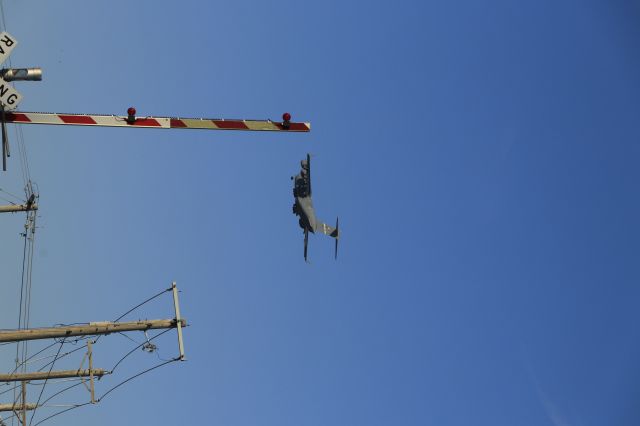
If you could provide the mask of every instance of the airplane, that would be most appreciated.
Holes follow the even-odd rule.
[[[309,232],[314,233],[318,231],[335,239],[335,257],[337,260],[337,255],[339,235],[338,218],[336,218],[336,224],[335,228],[328,225],[318,220],[315,214],[312,200],[311,177],[311,165],[310,154],[307,154],[306,159],[301,160],[301,169],[299,174],[290,178],[294,181],[293,192],[295,200],[293,207],[293,214],[299,217],[299,226],[303,229],[304,235],[304,258],[307,262],[308,240]]]

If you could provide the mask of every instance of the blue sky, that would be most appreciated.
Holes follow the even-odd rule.
[[[284,111],[313,125],[309,135],[23,126],[32,178],[39,184],[40,197],[31,324],[37,326],[111,319],[176,280],[182,291],[182,312],[192,326],[185,331],[188,362],[153,372],[125,386],[97,406],[76,410],[48,424],[189,423],[232,425],[635,425],[638,421],[640,332],[638,328],[639,266],[638,129],[640,4],[636,1],[440,2],[196,2],[112,1],[87,5],[29,0],[4,4],[8,30],[20,43],[12,55],[13,66],[42,66],[43,82],[15,84],[24,97],[20,110],[120,114],[133,104],[141,115],[278,119]],[[291,177],[307,151],[313,154],[314,201],[319,216],[330,223],[339,215],[342,233],[339,260],[333,261],[333,241],[315,235],[310,242],[311,265],[302,261],[302,234],[291,211]],[[3,328],[15,327],[23,216],[11,214],[0,222],[3,290],[0,313]],[[96,346],[96,363],[128,350],[127,340],[113,335]],[[19,160],[13,156],[0,188],[21,192]],[[170,299],[164,299],[139,316],[171,317]],[[140,354],[127,369],[139,371],[158,361]],[[174,339],[160,344],[163,356],[175,350]],[[11,364],[13,354],[5,351],[1,362]],[[69,399],[84,401],[88,395],[78,392]]]

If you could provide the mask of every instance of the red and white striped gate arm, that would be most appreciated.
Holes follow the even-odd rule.
[[[302,132],[310,132],[310,123],[289,121],[291,116],[287,113],[283,114],[283,121],[279,122],[268,120],[218,119],[155,117],[136,117],[134,109],[132,114],[127,116],[107,115],[51,113],[31,112],[6,112],[5,117],[6,123],[26,124],[72,125],[85,126],[125,127],[140,128],[228,130],[263,131]]]

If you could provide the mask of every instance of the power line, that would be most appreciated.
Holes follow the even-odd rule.
[[[179,361],[181,360],[180,356],[161,363],[155,366],[134,375],[128,378],[117,385],[113,387],[106,392],[99,398],[96,400],[99,402],[103,400],[107,395],[116,389],[127,383],[132,380],[149,372],[156,369],[173,362]]]
[[[42,387],[38,398],[34,409],[32,413],[31,418],[29,422],[29,426],[30,426],[34,419],[36,413],[43,393],[48,379],[45,379],[45,381],[43,387]],[[54,365],[62,348],[64,344],[64,342],[63,341],[58,349],[58,350],[49,370],[50,374],[53,369]],[[26,401],[23,401],[23,404],[26,404]]]
[[[89,402],[81,404],[75,405],[69,408],[49,416],[35,424],[34,426],[37,426],[50,419],[66,412],[82,407],[91,403]]]
[[[138,345],[132,349],[117,362],[111,370],[112,374],[120,364],[128,357],[138,349],[145,345],[147,342],[143,342],[143,343]],[[167,329],[163,331],[154,336],[150,339],[148,340],[149,342],[159,337],[166,333],[170,331],[172,329]]]

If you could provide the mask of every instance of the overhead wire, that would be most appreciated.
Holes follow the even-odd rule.
[[[49,379],[45,379],[44,384],[41,389],[37,401],[31,414],[31,417],[29,422],[29,426],[32,424],[39,406],[40,402],[41,399],[47,383]],[[48,373],[50,374],[53,369],[53,368],[63,346],[64,346],[64,342],[62,342],[59,347],[57,352],[56,357],[52,363]],[[24,404],[27,401],[23,401]]]
[[[25,292],[24,293],[25,281],[25,277],[27,257],[28,233],[28,215],[27,218],[27,222],[25,225],[25,232],[22,234],[24,239],[22,265],[22,269],[19,304],[18,330],[22,329],[23,316]],[[17,371],[21,367],[24,372],[26,367],[24,363],[25,358],[23,349],[26,345],[26,342],[18,342],[16,346],[16,355],[15,360],[16,366],[14,371]],[[17,386],[14,390],[13,400],[16,405],[22,394],[17,390]],[[26,401],[22,402],[26,404]]]
[[[25,185],[25,192],[28,198],[31,193],[31,176],[29,162],[27,152],[26,145],[24,141],[24,135],[22,127],[18,126],[14,126],[16,138],[18,142],[18,147],[20,155],[21,168]]]
[[[172,291],[172,288],[168,288],[150,297],[149,298],[130,309],[123,314],[118,317],[114,320],[111,322],[116,322],[120,320],[132,312],[144,305],[150,302],[164,294],[170,291]],[[95,341],[97,342],[102,336],[98,336]]]
[[[118,361],[115,364],[111,370],[112,374],[120,364],[133,353],[147,343],[147,341],[144,342],[136,346],[132,349]],[[167,329],[163,331],[150,338],[148,341],[149,342],[157,338],[170,331],[172,329]]]
[[[181,357],[176,357],[162,362],[129,377],[108,389],[100,397],[96,399],[96,402],[101,402],[110,394],[117,389],[135,379],[152,371],[174,362],[179,361]],[[66,407],[63,405],[45,405],[55,397],[80,385],[83,382],[78,382],[66,387],[50,396],[40,404],[41,397],[44,390],[44,385],[34,409],[28,426],[31,426],[34,419],[36,410],[42,407]],[[65,409],[48,416],[34,424],[33,426],[37,426],[59,415],[78,408],[91,404],[91,402],[87,402],[85,403],[72,405]],[[167,329],[150,338],[149,341],[157,338],[171,330],[172,329]],[[131,351],[118,361],[111,372],[125,359],[133,352]],[[138,345],[132,350],[134,351],[143,345]],[[57,355],[59,355],[61,344]],[[58,360],[61,357],[57,356]],[[50,371],[53,367],[52,364]]]
[[[18,329],[28,328],[30,324],[30,314],[33,264],[35,240],[36,216],[35,211],[29,211],[25,225],[22,270],[21,278]],[[64,344],[73,343],[63,339],[62,342],[57,341],[29,357],[27,341],[18,342],[16,349],[16,364],[13,373],[21,369],[25,372],[27,363],[38,362],[32,360],[36,356],[59,343],[59,348],[53,360],[40,368],[41,371],[50,365],[49,372],[51,372],[56,362],[60,359],[82,349],[82,347],[60,354]],[[28,200],[34,193],[34,184],[31,179],[30,169],[23,131],[20,126],[15,126],[15,130],[25,194]],[[117,388],[131,380],[177,359],[171,359],[135,375],[113,387],[104,394],[102,398]],[[114,322],[118,321],[138,308],[172,289],[169,288],[140,303],[117,318]],[[51,418],[68,411],[87,404],[79,404],[48,417],[35,424],[38,425]],[[0,15],[4,29],[6,30],[6,19],[4,9],[3,0],[0,0]],[[44,380],[36,405],[37,409],[48,381]],[[134,350],[169,331],[168,329],[137,346]],[[61,393],[79,384],[75,384],[47,398],[43,404]],[[20,197],[0,188],[0,192],[4,192],[17,200],[22,201]],[[16,387],[0,393],[1,394],[14,390],[14,403],[21,397],[15,394]],[[115,364],[115,368],[134,351],[131,351]],[[29,425],[33,423],[36,412],[34,409]],[[3,197],[2,199],[12,204],[16,203]],[[72,342],[77,343],[81,339],[77,339]],[[41,358],[39,360],[50,358],[50,356]],[[13,425],[15,416],[11,416]],[[96,342],[102,336],[98,336],[95,341]]]
[[[40,354],[50,348],[58,344],[58,342],[54,342],[41,350],[32,355],[21,363],[20,366],[29,362],[36,356]],[[36,362],[39,360],[46,359],[47,357],[43,358],[41,358],[37,360],[32,361],[32,362]],[[18,368],[15,368],[12,372],[12,374],[16,372]],[[12,344],[15,342],[9,342],[5,344]]]
[[[18,324],[18,329],[25,329],[29,327],[30,321],[31,294],[32,286],[32,276],[35,240],[35,225],[36,215],[34,211],[28,211],[25,224],[25,232],[22,234],[24,238],[22,268],[21,276],[19,313]],[[26,360],[28,356],[28,341],[17,342],[16,349],[16,372],[19,368],[26,372]],[[22,396],[18,392],[14,392],[14,401],[16,402]]]
[[[79,347],[72,350],[62,354],[52,361],[44,365],[38,369],[38,371],[42,371],[48,366],[55,362],[55,361],[66,357],[82,349],[84,349],[84,345]],[[50,358],[52,357],[48,357],[46,358]]]
[[[14,198],[20,202],[24,202],[24,200],[22,198],[22,197],[16,195],[2,188],[0,188],[0,192],[3,192],[8,195]]]
[[[45,418],[34,425],[35,426],[37,426],[41,424],[50,419],[59,415],[78,408],[91,404],[89,401],[85,403],[72,406],[69,408],[56,413]]]
[[[123,314],[113,321],[113,322],[117,322],[118,321],[130,313],[147,303],[162,295],[167,292],[172,291],[172,288],[168,288],[160,292],[135,306]]]
[[[83,382],[81,381],[65,388],[62,390],[55,393],[43,401],[42,405],[46,404],[48,402],[52,399],[61,394],[73,388],[82,384]]]
[[[97,399],[97,402],[101,402],[108,394],[132,380],[145,374],[151,371],[173,362],[179,361],[182,358],[177,357],[172,359],[165,361],[141,372],[129,377],[115,386],[106,391],[102,396]]]
[[[18,325],[18,329],[28,328],[30,320],[31,292],[32,286],[32,277],[34,253],[36,221],[36,213],[32,210],[27,213],[24,236],[23,258],[20,288],[20,299]],[[26,199],[30,199],[33,193],[33,188],[26,146],[24,142],[24,134],[21,126],[14,126],[20,163],[20,166]],[[15,371],[21,368],[24,372],[26,368],[26,362],[28,355],[28,343],[26,341],[17,343],[16,350],[16,366]],[[7,31],[6,17],[3,0],[0,0],[0,16],[3,30]],[[19,200],[22,199],[4,190],[0,189],[3,192]],[[14,403],[19,398],[14,390]],[[3,197],[2,199],[15,205],[15,203]],[[12,66],[11,58],[8,58],[7,63]],[[15,424],[13,418],[11,424]]]
[[[0,199],[9,203],[12,205],[15,205],[18,204],[10,200],[3,197],[0,197]]]

